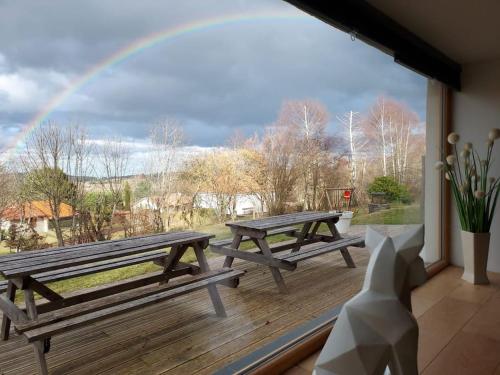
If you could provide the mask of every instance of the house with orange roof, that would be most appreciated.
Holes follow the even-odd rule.
[[[53,217],[51,208],[48,201],[33,201],[22,204],[9,207],[0,214],[1,230],[7,230],[14,224],[29,223],[38,233],[47,233],[50,228],[49,222]],[[73,217],[73,211],[72,207],[62,202],[59,208],[59,216],[60,220],[67,221]]]

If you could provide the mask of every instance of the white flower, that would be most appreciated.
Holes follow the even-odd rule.
[[[449,180],[447,181],[451,180],[450,176],[448,172],[446,172],[445,175],[446,180]]]
[[[449,165],[453,165],[455,163],[456,159],[455,155],[448,155],[446,158],[446,160]]]
[[[447,138],[448,142],[448,143],[453,144],[459,143],[458,142],[460,138],[459,134],[453,132],[449,134]]]
[[[469,151],[471,151],[473,147],[472,143],[468,142],[464,144],[464,150]]]
[[[435,169],[439,170],[443,169],[444,165],[445,164],[441,161],[437,161],[435,164]]]
[[[462,158],[467,159],[470,155],[470,151],[464,149],[460,154]]]
[[[489,140],[493,141],[499,138],[500,138],[500,129],[498,128],[494,128],[492,129],[491,129],[488,135]]]
[[[485,192],[480,190],[476,190],[474,194],[477,199],[479,199],[484,198],[485,194]]]

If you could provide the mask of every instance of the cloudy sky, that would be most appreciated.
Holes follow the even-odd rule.
[[[55,98],[91,69],[118,51],[151,34],[214,18],[222,18],[248,14],[279,15],[285,17],[257,19],[214,25],[172,38],[167,38],[151,47],[143,49],[120,62],[101,71],[55,106],[46,118],[64,125],[70,122],[77,122],[86,126],[94,140],[118,135],[138,144],[144,143],[152,124],[166,116],[181,120],[191,146],[222,146],[235,129],[249,135],[273,122],[283,100],[312,98],[322,101],[331,113],[331,131],[335,129],[336,117],[350,110],[364,112],[381,93],[405,102],[423,118],[425,114],[425,79],[393,62],[392,58],[360,41],[352,41],[350,36],[304,14],[282,0],[142,0],[92,0],[78,1],[56,0],[0,0],[0,149],[5,150],[39,112],[53,103]]]

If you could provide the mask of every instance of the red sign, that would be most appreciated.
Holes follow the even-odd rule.
[[[344,199],[349,200],[350,200],[351,196],[351,192],[349,190],[345,190],[347,191],[344,191]]]

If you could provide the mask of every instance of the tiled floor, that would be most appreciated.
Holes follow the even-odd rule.
[[[412,299],[414,313],[418,320],[420,329],[419,344],[419,371],[425,375],[441,375],[446,374],[459,375],[478,375],[489,374],[500,375],[500,274],[490,274],[491,285],[485,286],[473,286],[460,279],[462,269],[455,267],[448,267],[424,285],[413,292]],[[318,352],[288,371],[286,375],[300,375],[311,374]]]

